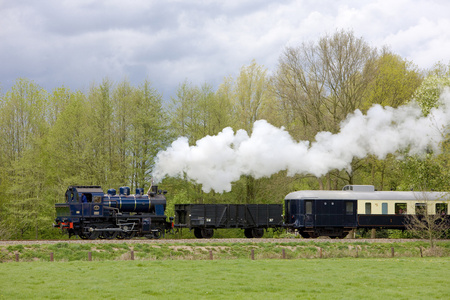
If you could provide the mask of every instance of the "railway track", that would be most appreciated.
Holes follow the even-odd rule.
[[[84,244],[120,244],[124,243],[131,244],[137,243],[148,244],[183,244],[202,243],[206,244],[239,243],[274,243],[317,242],[344,243],[391,243],[414,242],[421,241],[428,242],[428,240],[410,239],[332,239],[328,238],[308,239],[286,238],[280,239],[263,239],[232,238],[234,239],[160,239],[156,240],[150,239],[140,239],[118,240],[103,240],[99,239],[93,240],[71,239],[51,240],[0,240],[0,246],[19,245],[51,244],[63,243]],[[450,240],[438,240],[441,241],[450,241]]]

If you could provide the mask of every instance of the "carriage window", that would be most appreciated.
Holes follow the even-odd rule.
[[[436,214],[445,215],[447,214],[448,208],[448,204],[446,203],[437,203],[436,206]]]
[[[305,214],[312,214],[312,201],[305,201]]]
[[[427,208],[425,203],[416,203],[415,206],[415,213],[418,215],[423,215],[427,213]]]
[[[371,203],[365,203],[365,214],[371,214]]]
[[[353,202],[346,202],[346,214],[348,215],[352,215],[353,213]]]
[[[395,203],[395,214],[406,214],[407,210],[407,204],[405,203]]]
[[[382,214],[384,215],[388,214],[388,203],[382,203]]]
[[[94,196],[94,203],[101,203],[102,201],[102,197],[100,196]]]

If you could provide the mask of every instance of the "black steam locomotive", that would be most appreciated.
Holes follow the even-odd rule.
[[[446,193],[438,192],[377,192],[373,186],[361,185],[348,185],[341,191],[299,191],[288,194],[285,198],[284,207],[280,204],[183,204],[175,205],[175,220],[169,217],[169,223],[165,214],[166,203],[165,192],[158,190],[157,186],[151,187],[146,195],[142,189],[137,189],[135,194],[131,196],[129,187],[121,187],[118,194],[111,188],[105,195],[99,186],[70,186],[66,193],[66,203],[55,204],[57,214],[55,227],[59,227],[68,232],[69,236],[76,235],[83,239],[111,239],[115,238],[122,239],[143,236],[149,238],[159,238],[166,232],[174,228],[189,228],[197,238],[211,238],[217,228],[242,228],[247,238],[261,238],[267,229],[281,230],[285,229],[296,232],[305,238],[315,238],[321,236],[327,236],[331,238],[345,238],[351,230],[359,228],[371,229],[382,228],[405,229],[405,224],[409,215],[428,213],[441,216],[448,223],[448,197]]]
[[[130,195],[130,187],[121,187],[117,195],[115,189],[109,189],[105,195],[100,186],[70,186],[65,193],[66,203],[55,204],[56,212],[55,226],[67,231],[70,237],[76,235],[83,239],[94,239],[98,238],[107,239],[127,239],[137,236],[143,236],[157,239],[161,237],[167,229],[171,228],[171,223],[167,221],[165,213],[166,204],[165,191],[160,191],[157,186],[152,186],[146,195],[141,187],[136,190],[136,194]]]

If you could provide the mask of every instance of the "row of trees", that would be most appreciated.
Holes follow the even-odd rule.
[[[253,121],[265,119],[276,126],[284,126],[295,139],[312,141],[318,131],[338,132],[340,121],[356,109],[365,110],[375,103],[397,107],[415,98],[422,104],[425,114],[436,104],[441,88],[450,85],[449,65],[437,64],[433,70],[426,72],[385,48],[375,49],[362,39],[347,31],[338,31],[332,35],[325,35],[315,42],[305,43],[297,47],[287,47],[280,56],[277,70],[271,72],[254,61],[242,67],[237,77],[227,77],[217,89],[206,83],[198,87],[186,81],[181,83],[170,103],[163,103],[160,93],[146,80],[136,87],[126,80],[115,84],[106,79],[100,84],[93,83],[87,92],[73,91],[64,86],[47,92],[28,79],[18,79],[15,85],[0,97],[0,223],[0,238],[34,238],[52,235],[51,224],[54,217],[54,203],[62,201],[64,192],[68,185],[100,185],[105,188],[124,186],[149,188],[154,156],[179,136],[188,137],[191,144],[207,135],[215,135],[227,126],[251,132]],[[179,178],[166,178],[161,185],[168,191],[169,216],[174,203],[210,202],[247,203],[280,202],[286,193],[299,189],[339,189],[345,184],[373,184],[378,189],[436,189],[447,190],[449,186],[448,150],[446,145],[442,145],[443,151],[438,155],[430,153],[425,157],[408,157],[400,162],[394,155],[382,160],[371,157],[353,160],[351,171],[334,170],[321,178],[316,178],[310,175],[287,177],[285,172],[257,180],[250,176],[244,176],[234,184],[232,192],[226,194],[204,193],[198,185]]]
[[[87,94],[65,88],[59,88],[49,93],[27,79],[19,79],[9,92],[2,97],[0,115],[0,137],[2,141],[0,151],[0,188],[1,226],[3,234],[12,237],[38,236],[41,229],[51,227],[54,211],[54,203],[60,202],[68,185],[105,185],[118,187],[123,185],[142,186],[149,184],[153,157],[164,146],[163,142],[169,140],[167,128],[167,123],[164,119],[161,96],[146,82],[135,88],[126,80],[115,86],[107,79],[98,86],[93,85]]]

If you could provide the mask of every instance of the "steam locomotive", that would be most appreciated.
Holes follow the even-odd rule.
[[[167,218],[165,214],[166,204],[165,191],[158,190],[158,186],[152,186],[146,195],[141,187],[136,190],[136,194],[130,195],[130,187],[121,187],[118,195],[115,189],[109,189],[105,195],[100,186],[69,186],[65,194],[65,203],[55,204],[56,213],[55,226],[67,231],[69,238],[73,235],[77,235],[82,239],[94,239],[98,238],[107,239],[128,239],[137,236],[143,236],[158,239],[171,227],[171,223],[167,222]]]
[[[242,228],[247,238],[261,238],[267,229],[293,231],[305,238],[315,238],[321,236],[327,236],[331,238],[345,238],[351,230],[360,228],[371,229],[381,228],[404,229],[409,215],[428,213],[434,215],[439,215],[449,224],[448,210],[449,196],[442,192],[416,192],[376,191],[372,185],[347,185],[340,191],[299,191],[288,194],[284,200],[284,216],[282,204],[175,204],[175,218],[170,217],[168,222],[165,214],[166,204],[165,191],[158,190],[158,186],[152,186],[145,195],[143,188],[136,189],[136,193],[131,196],[129,187],[121,187],[118,195],[113,188],[104,194],[100,186],[70,186],[65,193],[66,203],[55,204],[57,215],[54,226],[68,232],[69,236],[76,235],[83,239],[124,239],[140,236],[157,239],[172,229],[189,228],[197,238],[211,238],[217,228]]]

